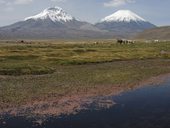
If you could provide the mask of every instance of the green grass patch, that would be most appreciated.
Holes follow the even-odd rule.
[[[49,41],[37,43],[35,42],[31,44],[20,44],[10,43],[6,44],[4,43],[0,43],[0,75],[28,75],[32,74],[32,75],[52,73],[56,70],[58,66],[63,65],[78,65],[95,63],[99,63],[119,61],[137,60],[154,59],[170,59],[170,42],[150,43],[142,43],[138,42],[134,44],[127,45],[123,45],[117,44],[113,41],[109,40],[109,41],[105,40],[99,41],[100,43],[96,44],[92,41],[85,41],[82,44],[81,41],[75,41],[75,43],[68,43],[70,42],[63,43],[55,41],[51,42]]]
[[[77,43],[70,43],[50,42],[50,41],[38,43],[35,42],[31,44],[0,43],[0,107],[5,104],[9,105],[13,104],[15,105],[19,105],[34,99],[47,97],[52,96],[60,96],[73,94],[77,92],[90,90],[96,87],[105,86],[120,86],[124,88],[131,88],[132,84],[134,85],[139,82],[147,79],[151,77],[170,72],[170,42],[150,43],[137,43],[129,45],[121,45],[117,44],[113,41],[109,40],[110,42],[104,41],[104,43],[94,44],[94,41],[87,41],[87,43],[75,42]]]
[[[60,65],[56,67],[56,71],[52,74],[36,76],[32,75],[20,76],[14,77],[12,76],[0,77],[0,103],[15,104],[21,104],[34,99],[39,98],[47,97],[51,95],[58,97],[63,95],[67,95],[81,91],[84,91],[92,89],[96,87],[105,86],[119,86],[123,88],[131,88],[133,84],[137,83],[143,80],[145,80],[151,77],[170,72],[170,60],[158,59],[146,60],[136,60],[122,61],[118,61],[107,63],[92,64],[74,65]],[[39,68],[40,72],[44,70],[39,67],[33,67],[37,69],[35,74],[42,74],[37,72]],[[24,74],[25,71],[22,71],[18,74]],[[28,72],[27,70],[26,73],[30,72],[30,68]],[[34,74],[34,71],[31,72]]]

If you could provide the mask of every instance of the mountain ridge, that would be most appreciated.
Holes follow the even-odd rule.
[[[61,39],[71,38],[72,39],[91,38],[108,38],[112,37],[112,35],[106,32],[99,29],[93,25],[87,22],[78,20],[78,19],[72,16],[62,9],[62,8],[56,6],[51,8],[51,7],[44,10],[43,11],[36,15],[25,18],[23,21],[20,21],[11,25],[5,26],[0,28],[0,39],[15,39],[19,38],[34,39],[52,39],[56,38]]]
[[[110,15],[105,17],[106,18],[101,19],[101,21],[95,24],[95,26],[102,30],[106,30],[113,33],[118,37],[125,38],[129,38],[133,37],[138,33],[143,31],[144,30],[152,28],[155,28],[156,26],[152,24],[136,14],[129,10],[120,10]]]
[[[76,18],[72,16],[64,10],[62,8],[55,6],[56,7],[51,7],[44,10],[38,14],[26,18],[22,21],[20,21],[11,25],[5,26],[0,28],[0,39],[17,38],[39,38],[37,39],[45,38],[49,39],[50,38],[78,38],[76,39],[83,38],[121,38],[123,37],[128,38],[134,36],[135,34],[140,32],[148,28],[155,27],[155,26],[146,21],[142,18],[138,16],[134,13],[130,11],[119,11],[113,14],[120,14],[119,15],[120,20],[121,19],[121,22],[112,22],[105,22],[105,21],[95,24],[94,25],[85,21],[81,21]],[[121,18],[121,17],[120,13],[121,13],[124,18]],[[113,19],[114,15],[112,15],[111,19],[112,17]]]

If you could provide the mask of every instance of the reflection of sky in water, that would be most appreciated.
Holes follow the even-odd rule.
[[[112,98],[117,104],[112,107],[108,109],[101,109],[103,110],[93,109],[85,110],[76,115],[65,116],[57,119],[53,118],[48,119],[45,123],[45,128],[100,128],[169,128],[170,126],[170,80],[167,81],[169,82],[164,83],[160,86],[154,86],[146,87],[132,91],[133,92],[128,92],[121,94],[122,95],[112,97]],[[27,124],[30,128],[31,126],[31,122],[30,125],[28,121],[24,122],[25,121],[21,118],[22,119],[15,119],[17,118],[8,120],[6,125],[1,125],[0,128],[15,128],[13,124],[17,124],[16,125],[16,128],[22,128]],[[41,127],[36,126],[32,126],[34,128],[43,128],[43,124]],[[93,104],[93,105],[89,107],[93,107],[97,104]]]

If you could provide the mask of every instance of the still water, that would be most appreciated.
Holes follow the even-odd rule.
[[[36,125],[33,120],[30,119],[28,120],[23,117],[6,117],[1,119],[0,128],[170,128],[170,77],[167,81],[158,86],[159,85],[153,86],[149,86],[138,89],[120,94],[121,95],[110,97],[106,97],[116,102],[116,105],[108,109],[95,109],[95,105],[91,105],[88,110],[83,110],[77,114],[73,115],[57,117],[50,117],[40,125]]]

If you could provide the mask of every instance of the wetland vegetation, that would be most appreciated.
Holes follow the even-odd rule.
[[[134,44],[130,44],[122,45],[118,44],[113,40],[88,40],[86,41],[29,41],[22,43],[1,41],[0,46],[0,104],[1,110],[12,107],[16,107],[36,101],[47,101],[50,99],[60,100],[64,97],[70,97],[74,95],[93,96],[108,95],[108,94],[122,90],[126,90],[130,88],[135,88],[141,82],[153,77],[163,74],[170,73],[170,42],[149,43],[137,42]]]

